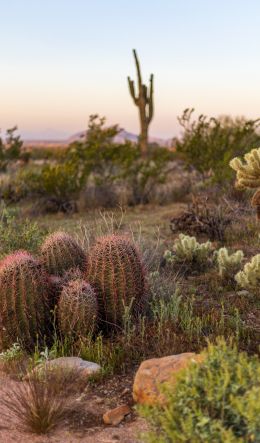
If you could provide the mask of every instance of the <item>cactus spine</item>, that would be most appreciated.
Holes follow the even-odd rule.
[[[125,236],[114,235],[110,235],[98,239],[97,243],[90,249],[87,264],[87,270],[86,275],[87,279],[95,289],[97,294],[100,312],[104,321],[109,323],[118,324],[122,323],[126,307],[131,307],[131,312],[138,312],[143,304],[146,291],[146,274],[138,251],[135,245]]]
[[[44,242],[41,248],[41,258],[42,262],[49,273],[59,276],[63,276],[66,271],[72,268],[79,268],[83,270],[85,266],[86,258],[85,252],[81,247],[75,240],[75,239],[68,234],[64,232],[55,232],[47,237]]]
[[[93,288],[88,283],[83,280],[78,279],[70,282],[63,288],[58,305],[58,320],[61,333],[66,337],[75,337],[86,336],[94,331],[96,321],[98,312],[98,305],[96,296]]]
[[[45,333],[48,322],[48,308],[49,286],[48,276],[38,260],[25,251],[18,251],[8,256],[1,262],[0,269],[0,303],[1,321],[0,342],[2,348],[7,348],[17,341],[21,342],[26,349],[31,350],[36,345],[37,338],[42,339]]]
[[[138,95],[136,95],[134,81],[128,77],[129,90],[135,104],[139,110],[140,128],[141,130],[139,139],[142,156],[144,159],[147,155],[148,151],[148,128],[151,121],[153,117],[154,112],[153,95],[153,74],[151,74],[150,79],[150,85],[149,92],[147,86],[142,83],[142,79],[140,66],[136,51],[133,50],[137,73],[138,83]]]

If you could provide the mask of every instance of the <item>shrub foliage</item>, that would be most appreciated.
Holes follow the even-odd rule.
[[[202,364],[192,363],[190,367],[180,373],[175,387],[170,383],[164,386],[163,390],[166,400],[165,407],[144,408],[143,413],[151,423],[154,430],[147,437],[147,441],[151,443],[208,442],[230,443],[241,442],[259,442],[260,430],[259,416],[260,410],[260,361],[255,357],[251,357],[237,351],[236,347],[228,345],[221,339],[217,345],[210,344],[204,355],[205,359]]]

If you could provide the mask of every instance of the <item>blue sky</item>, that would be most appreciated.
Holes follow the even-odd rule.
[[[42,138],[65,137],[86,127],[89,114],[98,113],[107,117],[109,123],[118,123],[129,131],[138,132],[138,115],[129,95],[126,80],[127,75],[136,78],[131,50],[136,48],[140,57],[144,81],[148,81],[151,71],[155,76],[155,117],[151,126],[151,134],[169,138],[178,132],[177,116],[187,107],[195,107],[197,112],[210,115],[231,114],[256,118],[260,116],[260,0],[254,0],[91,0],[0,0],[0,42],[1,46],[0,63],[0,126],[3,130],[17,123],[24,137]]]

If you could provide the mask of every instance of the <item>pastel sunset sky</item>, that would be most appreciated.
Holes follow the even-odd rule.
[[[137,110],[130,97],[126,79],[128,74],[135,79],[136,75],[131,48],[136,48],[140,59],[144,82],[148,82],[150,73],[155,73],[155,115],[150,131],[151,135],[168,138],[178,133],[177,117],[186,107],[194,107],[198,113],[217,116],[221,114],[242,115],[251,118],[260,117],[260,0],[254,0],[0,0],[0,127],[3,131],[17,123],[23,138],[63,138],[86,128],[89,114],[96,113],[106,117],[109,124],[117,123],[129,131],[137,133],[139,128]]]

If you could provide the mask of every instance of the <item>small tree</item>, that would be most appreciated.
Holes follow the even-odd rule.
[[[21,153],[21,150],[23,143],[20,136],[18,135],[14,135],[17,130],[17,126],[7,129],[6,134],[7,134],[5,148],[5,156],[7,160],[16,160],[20,157]]]
[[[5,142],[3,141],[1,137],[0,138],[0,168],[1,170],[5,170],[9,162],[15,161],[21,158],[22,158],[22,153],[21,151],[23,143],[20,136],[14,134],[17,130],[17,126],[15,126],[6,130],[6,138]]]
[[[150,85],[149,92],[147,87],[142,81],[140,66],[136,51],[133,50],[137,72],[138,82],[138,95],[136,95],[134,81],[128,77],[128,81],[130,93],[136,106],[138,107],[139,111],[140,126],[141,130],[139,138],[142,156],[144,159],[147,155],[148,149],[148,128],[151,121],[153,117],[154,112],[153,97],[153,74],[151,74],[150,79]]]

